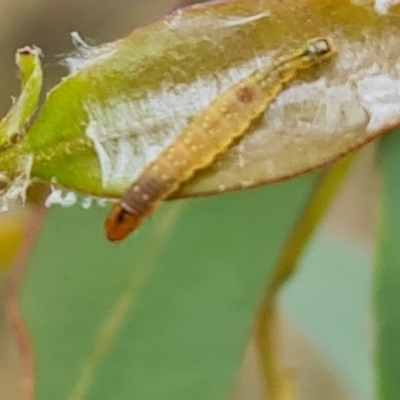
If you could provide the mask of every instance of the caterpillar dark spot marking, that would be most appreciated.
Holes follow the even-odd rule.
[[[124,195],[119,203],[113,206],[105,224],[106,234],[109,240],[114,241],[122,240],[138,227],[146,216],[150,215],[159,206],[160,202],[177,190],[181,184],[191,178],[195,172],[210,165],[220,153],[224,151],[238,138],[245,134],[254,120],[261,116],[276,97],[283,89],[285,85],[294,79],[299,71],[310,68],[333,56],[335,51],[330,39],[326,38],[313,38],[303,47],[286,56],[278,58],[270,68],[258,70],[232,87],[212,101],[208,108],[194,118],[187,128],[178,136],[175,142],[161,152],[158,158],[144,169],[143,173],[131,186]]]
[[[244,88],[240,88],[237,93],[237,97],[240,102],[247,103],[249,103],[254,99],[252,90],[248,87],[242,87]]]

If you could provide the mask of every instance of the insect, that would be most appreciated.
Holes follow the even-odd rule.
[[[270,104],[283,89],[285,85],[294,79],[299,71],[310,68],[333,56],[335,52],[334,48],[329,38],[315,38],[308,41],[306,45],[287,56],[279,57],[272,67],[256,71],[236,84],[213,100],[207,108],[193,119],[186,129],[178,136],[174,143],[163,150],[156,160],[149,164],[140,176],[130,187],[119,202],[113,206],[105,224],[107,238],[112,241],[120,241],[139,226],[145,217],[151,214],[159,206],[160,202],[177,190],[181,184],[191,178],[195,172],[210,165],[220,153],[224,151],[237,139],[244,135],[252,123],[263,114]]]

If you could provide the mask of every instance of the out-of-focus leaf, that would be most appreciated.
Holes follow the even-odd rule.
[[[0,121],[0,148],[5,145],[9,144],[14,137],[23,134],[23,130],[31,118],[38,105],[42,83],[42,70],[40,61],[41,51],[38,47],[26,47],[19,50],[16,55],[16,63],[20,69],[21,79],[21,88],[19,96],[14,103],[8,114]]]
[[[399,293],[400,281],[400,248],[399,243],[400,221],[400,164],[399,160],[400,140],[400,131],[384,139],[380,147],[380,160],[382,188],[379,218],[379,226],[378,245],[375,272],[375,306],[377,326],[375,330],[376,336],[376,370],[378,381],[378,400],[397,400],[400,395],[400,382],[399,378],[400,364],[400,349],[399,345],[400,329],[400,310],[399,305],[400,297]]]
[[[254,314],[277,257],[315,187],[318,176],[314,174],[261,190],[244,192],[219,198],[191,201],[173,230],[150,275],[139,290],[134,288],[141,279],[141,255],[155,253],[149,237],[156,233],[164,214],[162,210],[138,232],[133,242],[125,242],[118,246],[105,243],[97,224],[101,211],[86,212],[76,209],[66,211],[59,208],[51,210],[33,253],[21,287],[21,303],[28,329],[32,336],[35,357],[36,385],[35,400],[94,399],[220,400],[227,398],[254,323]],[[167,204],[166,211],[177,204]]]
[[[29,211],[25,211],[18,210],[18,212],[3,214],[0,217],[0,273],[6,270],[8,270],[20,247],[26,231],[30,213]]]
[[[400,9],[384,1],[373,3],[348,0],[292,0],[286,1],[256,0],[233,0],[201,4],[181,10],[135,31],[129,37],[95,48],[78,43],[78,56],[67,59],[72,71],[50,94],[38,118],[24,141],[0,157],[0,169],[11,174],[20,155],[34,154],[31,176],[48,182],[55,181],[63,186],[99,196],[118,197],[152,160],[185,129],[191,118],[207,107],[214,98],[256,69],[271,65],[278,56],[288,54],[301,47],[312,37],[331,37],[338,51],[337,57],[328,65],[306,71],[278,96],[264,116],[239,143],[220,157],[213,165],[183,187],[177,196],[189,196],[253,186],[290,177],[325,164],[377,137],[400,123],[400,73],[397,65],[400,59]]]

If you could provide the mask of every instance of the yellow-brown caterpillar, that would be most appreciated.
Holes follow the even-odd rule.
[[[330,40],[326,38],[314,38],[303,47],[287,56],[279,58],[271,68],[256,71],[217,97],[205,110],[195,117],[189,125],[177,138],[175,142],[161,152],[158,158],[147,166],[141,175],[129,188],[119,203],[113,206],[105,224],[107,238],[112,241],[118,241],[124,239],[127,235],[138,227],[144,218],[152,213],[161,202],[179,188],[181,184],[191,178],[196,171],[205,168],[215,160],[216,156],[225,150],[238,138],[245,134],[254,120],[261,116],[270,104],[282,90],[284,86],[295,78],[299,70],[310,68],[333,56],[335,52]]]

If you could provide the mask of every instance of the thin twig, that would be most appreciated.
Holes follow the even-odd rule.
[[[19,291],[20,287],[28,261],[40,230],[47,210],[41,206],[37,206],[34,211],[32,219],[28,226],[27,232],[16,260],[10,275],[10,279],[7,292],[6,304],[7,310],[7,316],[14,333],[21,359],[22,367],[21,400],[30,400],[34,398],[35,380],[34,355],[30,336],[26,327],[19,305]]]
[[[290,383],[279,365],[278,336],[278,330],[276,314],[276,305],[277,295],[283,285],[294,273],[299,260],[306,246],[340,186],[354,160],[354,156],[349,156],[334,165],[322,177],[314,194],[296,226],[292,232],[278,260],[274,274],[262,300],[256,322],[256,337],[265,379],[267,396],[268,400],[287,400],[294,399]]]

